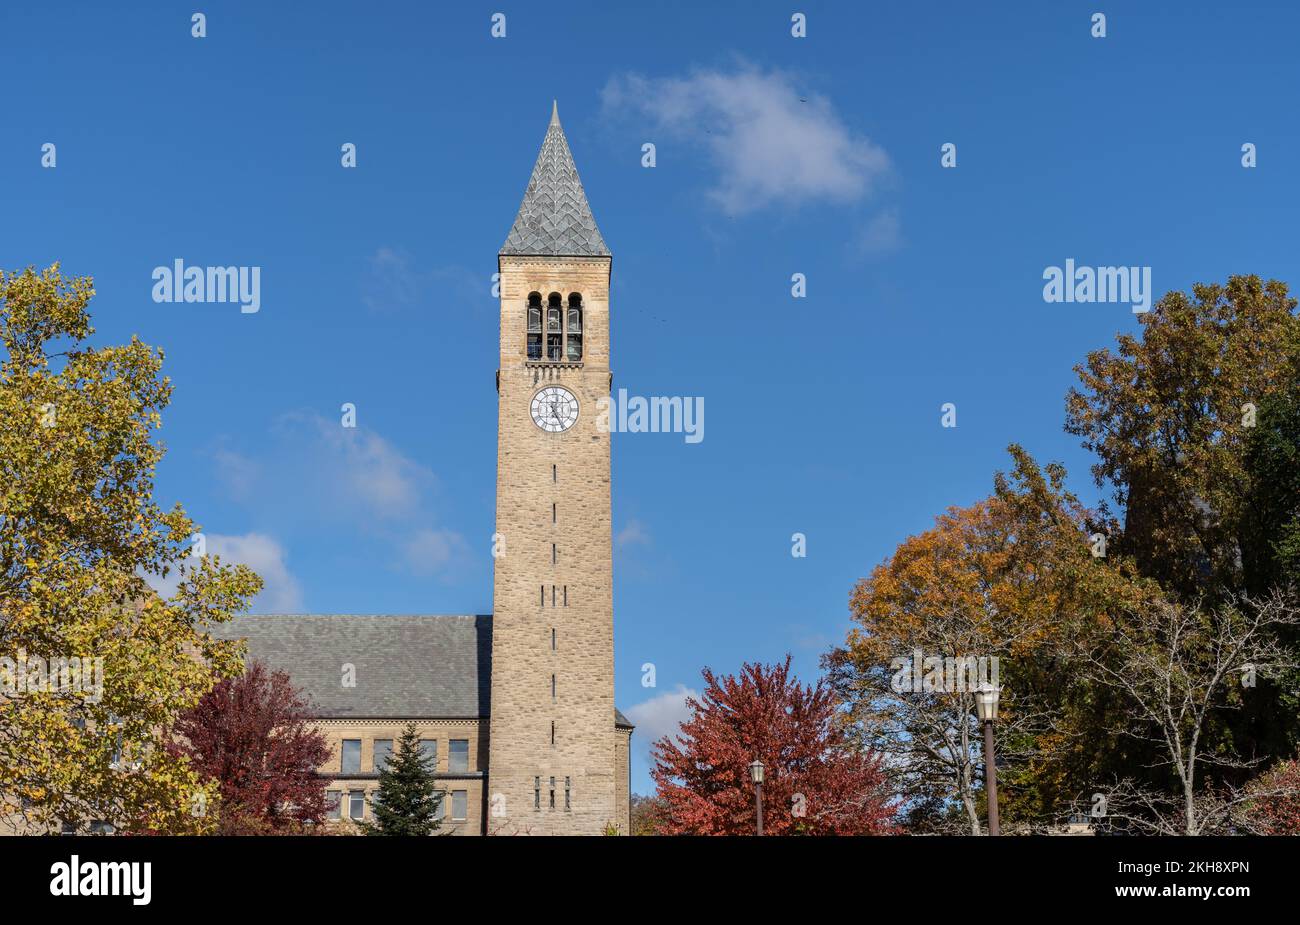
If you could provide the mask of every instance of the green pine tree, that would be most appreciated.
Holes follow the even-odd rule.
[[[402,836],[424,836],[435,834],[440,827],[442,793],[437,789],[432,760],[423,753],[415,723],[410,723],[402,733],[395,753],[380,772],[378,791],[372,803],[373,823],[359,823],[365,835]]]

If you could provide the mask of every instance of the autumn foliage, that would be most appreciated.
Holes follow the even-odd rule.
[[[1255,798],[1246,806],[1248,828],[1256,833],[1270,835],[1300,835],[1300,760],[1294,758],[1280,762],[1252,782],[1247,791]]]
[[[136,339],[118,345],[94,343],[89,306],[95,291],[91,278],[63,276],[57,262],[44,271],[0,272],[0,647],[7,657],[100,661],[98,691],[83,683],[71,690],[33,689],[20,696],[0,696],[0,792],[36,832],[108,821],[123,829],[198,835],[209,830],[208,818],[190,811],[214,795],[182,757],[160,746],[162,733],[219,680],[241,670],[236,642],[214,639],[209,630],[246,608],[263,584],[246,566],[224,564],[215,556],[192,558],[192,538],[200,529],[178,504],[165,511],[153,498],[155,474],[165,449],[156,438],[173,386],[162,373],[163,353]],[[150,582],[175,587],[166,600],[150,589]]]
[[[756,832],[756,807],[749,766],[756,758],[765,763],[764,802],[765,834],[853,835],[890,833],[893,809],[878,758],[851,747],[836,722],[836,699],[824,682],[805,687],[791,676],[789,655],[780,665],[745,664],[737,676],[718,676],[704,669],[705,689],[700,698],[687,700],[693,718],[682,724],[680,734],[654,743],[652,775],[665,808],[655,828],[660,834],[747,835]]]
[[[189,757],[191,765],[202,775],[219,783],[220,796],[218,832],[222,834],[281,834],[301,831],[304,825],[323,822],[328,810],[324,779],[316,771],[330,755],[324,736],[310,724],[309,705],[285,672],[272,671],[259,661],[253,661],[244,676],[222,681],[176,723],[173,749]]]

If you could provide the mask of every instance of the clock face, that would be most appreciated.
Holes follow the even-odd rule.
[[[531,405],[532,417],[537,426],[547,432],[558,433],[568,430],[578,419],[579,407],[576,397],[565,388],[557,386],[548,386],[534,395]]]

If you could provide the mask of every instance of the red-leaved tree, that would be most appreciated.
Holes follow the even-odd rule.
[[[1290,759],[1276,763],[1269,771],[1257,776],[1246,789],[1250,799],[1244,806],[1244,830],[1259,834],[1272,835],[1300,835],[1300,759]]]
[[[686,704],[693,714],[676,736],[666,736],[652,747],[652,776],[667,810],[657,830],[663,834],[739,835],[755,833],[756,811],[749,766],[756,758],[764,762],[764,834],[854,835],[890,833],[895,809],[878,758],[855,749],[836,722],[836,698],[824,681],[805,687],[791,676],[789,655],[782,665],[745,664],[738,676],[716,677],[710,669],[703,670],[706,687],[699,700],[690,697]]]
[[[330,754],[325,736],[311,724],[310,704],[284,672],[270,670],[263,662],[254,660],[244,675],[219,682],[190,712],[183,714],[174,727],[172,747],[189,758],[199,773],[220,785],[219,835],[300,833],[306,824],[322,824],[328,811],[325,782],[316,772]]]

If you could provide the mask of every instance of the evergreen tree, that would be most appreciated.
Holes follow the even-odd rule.
[[[402,836],[423,836],[435,834],[440,827],[442,794],[437,788],[432,759],[423,754],[415,724],[411,722],[402,733],[395,753],[380,772],[378,791],[372,803],[373,823],[359,823],[366,835]]]

